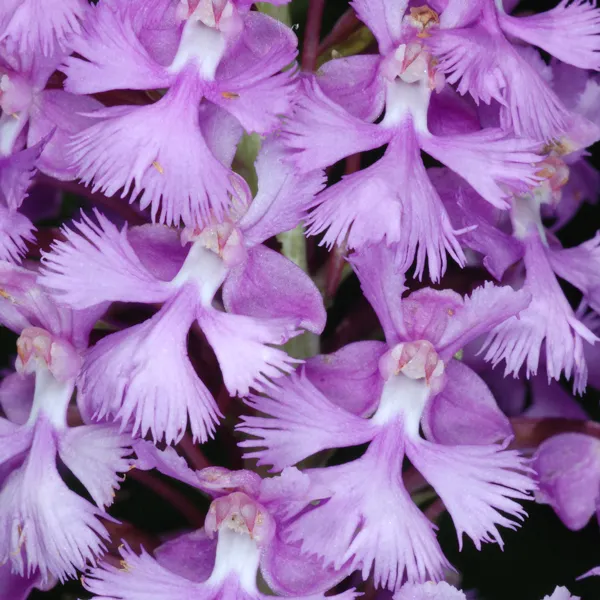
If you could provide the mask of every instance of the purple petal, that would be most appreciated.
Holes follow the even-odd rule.
[[[427,125],[430,132],[435,136],[450,136],[479,131],[481,127],[476,105],[472,99],[459,95],[451,86],[446,86],[438,93],[432,94],[427,115]]]
[[[291,372],[298,361],[290,357],[283,351],[273,346],[282,344],[299,333],[295,322],[285,318],[260,319],[236,314],[223,313],[213,309],[204,309],[198,312],[198,321],[219,362],[226,387],[232,395],[246,396],[251,387],[261,392],[269,383],[269,379],[275,379],[283,374]]]
[[[352,254],[349,260],[355,271],[360,281],[363,293],[375,311],[383,329],[387,343],[392,345],[405,335],[404,320],[401,307],[401,300],[403,293],[408,289],[405,285],[405,273],[408,266],[401,261],[396,248],[380,244],[375,246],[370,246]]]
[[[450,217],[452,224],[456,229],[465,231],[459,238],[461,244],[483,255],[483,266],[500,282],[507,268],[523,257],[523,247],[521,242],[501,229],[502,218],[508,214],[504,211],[499,211],[483,200],[479,194],[459,176],[449,169],[445,168],[429,168],[428,174],[439,194]]]
[[[363,417],[371,415],[376,407],[382,392],[383,381],[379,371],[379,360],[387,349],[387,345],[381,342],[373,341],[364,341],[350,344],[333,353],[325,355],[319,355],[306,361],[304,372],[308,380],[332,403],[355,415]]]
[[[99,597],[109,600],[115,600],[119,597],[134,600],[141,600],[149,598],[167,598],[171,600],[188,600],[195,597],[200,597],[201,590],[197,588],[198,584],[167,569],[142,549],[141,555],[136,555],[126,543],[119,549],[122,559],[121,563],[129,568],[118,568],[110,564],[104,563],[90,571],[82,581],[85,589]]]
[[[53,292],[57,299],[76,308],[88,308],[104,302],[122,301],[127,302],[164,302],[173,291],[146,269],[129,243],[127,224],[121,231],[99,212],[94,210],[96,222],[83,213],[81,221],[72,223],[72,229],[63,225],[62,232],[65,239],[53,242],[50,252],[43,252],[43,268],[38,282]]]
[[[536,493],[536,501],[545,504],[550,504],[564,524],[571,530],[578,530],[583,528],[595,513],[600,495],[600,441],[580,433],[568,433],[555,436],[543,442],[535,453],[533,465],[537,474],[539,489]]]
[[[177,537],[159,546],[154,552],[155,559],[159,565],[178,576],[194,582],[204,582],[209,578],[214,567],[217,541],[207,537],[203,528]]]
[[[216,86],[208,95],[209,99],[234,116],[248,133],[255,132],[263,135],[281,127],[281,116],[289,114],[295,90],[295,73],[292,68],[279,73],[293,61],[297,53],[297,38],[289,28],[277,20],[258,12],[251,12],[244,18],[244,31],[241,38],[220,63],[216,76]]]
[[[102,539],[108,539],[108,532],[98,517],[106,517],[105,513],[67,488],[58,473],[55,462],[56,447],[52,427],[42,418],[36,424],[32,448],[25,463],[8,477],[0,493],[0,535],[9,542],[0,549],[0,561],[10,560],[14,571],[20,574],[30,573],[38,567],[43,574],[47,572],[61,579],[77,577],[77,570],[85,569],[88,561],[92,563],[105,549]]]
[[[422,161],[417,137],[410,119],[396,129],[383,157],[372,166],[343,178],[341,182],[329,188],[315,198],[316,207],[307,220],[310,235],[314,235],[327,230],[322,243],[329,246],[345,242],[351,248],[357,248],[370,243],[378,243],[385,239],[387,244],[396,243],[408,266],[416,256],[416,275],[422,277],[427,259],[429,266],[429,275],[436,282],[445,270],[447,262],[446,252],[460,264],[464,263],[464,256],[443,205],[428,177]]]
[[[67,146],[73,136],[92,124],[94,120],[84,114],[103,108],[102,104],[93,98],[86,96],[76,96],[60,90],[45,90],[40,96],[30,116],[27,138],[28,146],[32,146],[51,136],[36,164],[39,170],[52,177],[62,180],[69,180],[75,178],[73,167],[67,156]]]
[[[385,94],[384,81],[379,75],[381,57],[376,55],[358,55],[331,60],[320,67],[316,74],[318,86],[333,101],[341,106],[353,116],[363,121],[373,122],[384,110]]]
[[[600,312],[600,231],[595,237],[575,247],[567,249],[553,249],[548,251],[548,257],[553,271],[559,276],[572,284],[583,292],[585,299],[596,312]]]
[[[462,546],[462,537],[465,532],[473,541],[477,549],[481,549],[481,542],[495,542],[504,546],[497,526],[515,529],[526,513],[517,500],[528,500],[536,486],[529,474],[530,470],[526,460],[515,451],[504,450],[503,446],[492,445],[460,446],[440,446],[418,438],[407,442],[406,451],[412,463],[423,475],[439,495],[452,518],[457,531],[460,549]]]
[[[0,157],[0,202],[12,210],[18,209],[27,195],[27,191],[35,173],[36,164],[49,138],[45,138],[34,146],[4,157]]]
[[[247,211],[238,223],[247,245],[255,245],[277,234],[295,228],[303,218],[314,197],[325,185],[324,171],[316,170],[302,174],[298,173],[289,160],[290,154],[275,137],[264,141],[255,163],[256,172],[258,177],[258,192]]]
[[[337,570],[331,567],[324,566],[323,561],[314,556],[302,553],[299,544],[284,543],[277,535],[263,553],[260,565],[262,574],[270,589],[284,596],[292,596],[307,597],[332,588],[348,575],[347,570]]]
[[[172,281],[183,265],[190,249],[188,245],[182,245],[180,234],[178,230],[161,225],[150,224],[133,227],[127,231],[127,240],[142,264],[154,277],[163,281]]]
[[[35,375],[24,375],[15,372],[9,374],[4,377],[0,384],[0,406],[5,416],[13,423],[20,425],[25,424],[29,417],[33,403],[35,383]]]
[[[220,221],[230,205],[230,197],[243,197],[244,201],[249,193],[245,182],[214,157],[201,134],[197,105],[203,93],[195,76],[184,73],[162,99],[152,105],[139,107],[114,107],[94,112],[99,122],[75,136],[70,153],[78,175],[87,185],[93,181],[92,190],[101,190],[110,197],[123,188],[122,197],[131,191],[131,198],[136,198],[141,191],[140,202],[142,208],[151,207],[153,220],[168,224],[179,224],[180,220],[191,227],[206,223],[214,217]],[[180,152],[181,147],[187,148],[185,154]]]
[[[485,445],[505,440],[513,435],[512,428],[508,419],[499,408],[490,390],[484,382],[472,369],[456,360],[451,360],[445,366],[446,382],[441,392],[430,399],[423,414],[421,423],[427,439],[436,443],[450,446],[463,444],[474,445]]]
[[[27,254],[27,243],[33,243],[35,240],[35,228],[31,221],[24,215],[17,211],[8,209],[0,204],[0,260],[18,263]]]
[[[168,87],[173,77],[166,69],[153,60],[141,43],[136,34],[129,11],[118,11],[101,1],[98,6],[90,7],[90,16],[85,22],[81,33],[72,40],[72,51],[81,57],[71,56],[67,57],[62,68],[67,77],[64,88],[69,92],[80,94],[88,94],[117,89],[155,89]]]
[[[339,568],[350,559],[350,569],[361,569],[363,579],[372,574],[375,586],[392,588],[399,587],[405,578],[410,582],[423,582],[431,579],[439,580],[448,564],[436,540],[432,525],[412,502],[401,481],[401,465],[404,457],[402,436],[392,427],[374,441],[361,459],[345,465],[312,471],[310,475],[323,479],[333,490],[333,495],[328,501],[304,513],[289,528],[291,541],[301,541],[302,551],[324,557],[326,562]]]
[[[46,56],[69,49],[73,34],[79,33],[81,26],[81,22],[84,18],[89,7],[85,0],[64,0],[47,6],[45,3],[43,11],[38,0],[23,0],[5,23],[0,22],[3,26],[0,32],[0,38],[8,47],[25,55],[40,52]],[[15,2],[8,2],[9,7],[14,6]]]
[[[407,8],[408,0],[354,0],[350,3],[357,15],[369,28],[374,34],[378,42],[380,53],[384,55],[395,50],[401,38],[403,18]]]
[[[200,129],[208,147],[217,160],[229,167],[232,163],[240,140],[244,131],[238,120],[223,109],[213,104],[206,102],[202,102],[199,108],[199,117]]]
[[[393,596],[393,600],[467,600],[466,595],[461,591],[453,587],[445,581],[436,583],[428,582],[421,584],[411,584],[405,585]]]
[[[256,318],[285,318],[314,333],[321,333],[325,325],[326,313],[320,292],[307,274],[287,258],[261,245],[249,249],[246,262],[231,271],[223,286],[223,301],[227,311]]]
[[[121,479],[120,475],[129,471],[132,461],[126,458],[131,452],[131,440],[128,436],[120,434],[117,428],[111,425],[88,425],[69,429],[59,438],[58,451],[61,459],[69,469],[85,487],[96,504],[101,508],[111,505],[114,499],[115,491],[119,489]]]
[[[213,435],[215,425],[220,415],[214,399],[195,373],[187,355],[187,335],[195,316],[197,291],[192,286],[184,288],[164,305],[160,311],[146,322],[107,336],[90,349],[86,355],[79,382],[79,390],[87,413],[93,413],[95,418],[102,419],[110,415],[120,422],[123,429],[131,423],[134,434],[140,433],[144,437],[149,431],[157,442],[164,436],[167,443],[179,440],[184,433],[189,420],[193,436],[203,442]]]
[[[22,577],[12,572],[11,565],[7,564],[0,566],[0,597],[12,600],[27,600],[31,591],[35,588],[44,591],[51,589],[55,585],[55,581],[51,579],[48,583],[43,584],[41,574],[38,572],[28,577]]]
[[[441,137],[421,135],[419,139],[424,150],[467,180],[483,198],[498,208],[509,208],[507,200],[512,195],[503,185],[518,190],[525,190],[537,184],[538,178],[535,174],[538,169],[535,165],[544,158],[538,154],[539,144],[507,136],[501,129],[486,129],[482,131]]]
[[[321,450],[359,445],[371,440],[378,430],[370,421],[356,416],[331,402],[302,374],[282,378],[272,385],[265,396],[251,396],[245,400],[246,404],[266,416],[242,416],[242,423],[237,426],[239,430],[258,439],[245,440],[239,443],[240,447],[251,450],[245,452],[245,458],[257,458],[259,465],[267,464],[273,466],[273,470],[280,471],[285,467],[293,465]]]
[[[569,0],[562,0],[556,7],[548,11],[528,16],[513,17],[506,14],[500,13],[499,23],[503,30],[509,35],[520,39],[534,46],[538,46],[557,58],[567,63],[583,69],[600,70],[600,10],[591,3],[581,0],[573,2]]]
[[[537,373],[542,343],[545,342],[546,367],[549,378],[559,379],[563,371],[568,379],[573,373],[575,377],[574,385],[576,390],[581,391],[585,388],[587,369],[583,352],[583,340],[593,344],[598,338],[576,318],[559,285],[551,268],[545,247],[536,232],[525,238],[525,263],[527,274],[523,290],[530,293],[532,297],[531,304],[516,317],[512,317],[496,327],[485,342],[486,360],[491,361],[494,366],[502,360],[506,360],[506,373],[517,375],[522,365],[526,362],[528,377]]]
[[[470,296],[464,298],[462,307],[448,315],[447,325],[436,347],[441,355],[449,358],[469,342],[473,340],[526,309],[532,302],[532,295],[526,290],[515,291],[509,286],[496,286],[488,282],[473,291]]]
[[[383,128],[367,123],[348,112],[341,106],[329,99],[319,87],[316,79],[306,78],[302,81],[302,87],[293,116],[284,127],[286,145],[297,151],[293,161],[302,172],[308,172],[329,166],[349,155],[383,146],[389,139],[390,133]]]

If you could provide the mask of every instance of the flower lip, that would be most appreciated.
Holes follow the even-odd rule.
[[[17,341],[17,351],[18,357],[16,363],[17,370],[22,373],[33,373],[40,367],[47,368],[58,381],[66,381],[76,376],[81,367],[82,359],[78,352],[66,341],[55,337],[47,330],[37,327],[27,327],[23,331]]]
[[[241,535],[247,535],[259,545],[269,544],[275,532],[275,524],[268,512],[263,506],[242,492],[235,492],[228,495],[215,499],[211,505],[205,521],[205,529],[208,536],[212,538],[216,532],[227,529]]]
[[[227,220],[220,223],[214,221],[205,227],[185,228],[181,237],[182,245],[191,242],[198,243],[218,256],[224,261],[227,266],[232,267],[245,261],[246,253],[242,231],[231,221]]]
[[[444,363],[439,357],[431,342],[424,340],[399,343],[383,355],[379,362],[379,370],[383,378],[387,380],[394,376],[401,374],[413,380],[424,379],[429,386],[434,386],[440,379],[444,372]]]

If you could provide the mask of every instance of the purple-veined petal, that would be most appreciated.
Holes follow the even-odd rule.
[[[441,392],[431,398],[427,404],[421,422],[425,435],[429,441],[449,446],[462,444],[475,445],[484,445],[506,440],[514,434],[508,419],[499,408],[490,390],[483,380],[470,368],[457,360],[450,360],[445,366],[446,382]]]
[[[173,292],[166,283],[158,279],[146,269],[128,240],[128,229],[126,225],[120,230],[98,211],[94,210],[95,220],[82,213],[81,222],[73,221],[71,228],[63,226],[62,232],[65,239],[53,242],[50,252],[43,253],[43,267],[39,282],[51,291],[58,300],[76,308],[87,308],[107,301],[142,302],[164,302]]]
[[[290,260],[276,252],[262,245],[258,245],[248,250],[246,262],[232,270],[223,285],[223,302],[227,311],[256,318],[286,318],[306,329],[315,333],[321,333],[325,325],[326,315],[320,292],[307,274]]]
[[[282,344],[299,333],[297,321],[286,318],[261,319],[242,315],[226,313],[211,309],[198,311],[198,321],[219,362],[225,384],[229,392],[234,395],[244,396],[248,394],[251,387],[259,391],[263,391],[271,379],[275,379],[283,374],[291,372],[299,361],[288,356],[284,351],[273,346]]]
[[[120,422],[123,430],[130,424],[134,435],[139,432],[143,437],[150,432],[157,443],[164,437],[167,443],[178,441],[185,432],[188,421],[194,438],[205,441],[213,434],[216,423],[220,415],[214,399],[195,373],[187,354],[187,335],[195,316],[197,293],[193,286],[186,286],[167,302],[157,314],[146,322],[107,336],[90,349],[86,355],[79,382],[79,390],[87,412],[99,419],[111,416]]]
[[[363,417],[370,416],[376,407],[382,392],[383,380],[379,371],[379,360],[387,350],[387,346],[384,342],[372,341],[350,343],[334,353],[316,356],[307,360],[304,367],[304,373],[307,379],[332,403],[355,415]]]
[[[459,545],[462,549],[462,536],[466,533],[480,550],[482,542],[494,542],[503,545],[498,526],[515,529],[526,514],[518,500],[529,500],[535,487],[527,461],[516,452],[497,445],[480,445],[442,446],[419,439],[412,439],[406,443],[406,452],[412,463],[433,487],[443,501],[455,524]]]
[[[533,466],[536,473],[539,488],[536,492],[536,501],[551,506],[566,526],[572,530],[578,530],[584,527],[595,513],[600,496],[600,441],[590,436],[577,433],[563,433],[555,436],[543,442],[537,450],[533,460]]]
[[[265,416],[242,416],[242,423],[237,426],[239,430],[256,438],[240,442],[239,446],[250,450],[245,452],[245,458],[258,458],[258,465],[267,464],[273,466],[273,470],[280,471],[285,467],[293,465],[321,450],[358,445],[371,440],[377,432],[377,428],[368,420],[356,416],[331,402],[301,373],[299,376],[295,374],[280,379],[267,390],[267,395],[254,395],[245,400],[246,404]]]
[[[128,471],[132,463],[127,457],[131,452],[131,439],[127,436],[120,433],[117,427],[110,425],[86,425],[68,429],[59,437],[58,450],[61,459],[69,469],[85,487],[96,504],[101,508],[111,505],[116,491],[122,479],[119,475]]]

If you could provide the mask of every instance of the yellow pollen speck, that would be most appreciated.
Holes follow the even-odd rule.
[[[239,98],[239,94],[231,92],[222,92],[222,96],[227,99],[232,99]]]
[[[423,32],[419,32],[416,36],[418,38],[425,39],[431,37],[431,36],[432,35],[425,31],[421,31]]]
[[[10,116],[15,119],[18,119],[19,118],[19,114],[15,112],[11,113],[10,112]]]
[[[156,161],[155,160],[152,164],[152,165],[161,175],[164,174],[164,170],[162,166]]]
[[[10,300],[12,300],[12,299],[11,295],[2,289],[0,289],[0,297]]]
[[[121,560],[120,563],[121,567],[120,570],[123,571],[127,572],[130,571],[130,567],[128,563],[124,560]]]
[[[452,309],[448,309],[447,312],[447,313],[449,316],[453,316],[455,313],[456,312]]]

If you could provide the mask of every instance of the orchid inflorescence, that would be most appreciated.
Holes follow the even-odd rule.
[[[4,0],[0,7],[0,322],[18,336],[0,391],[0,600],[20,600],[80,577],[82,596],[104,600],[250,600],[278,596],[306,599],[376,597],[398,600],[465,600],[459,577],[439,543],[435,518],[447,510],[459,542],[503,544],[503,530],[519,528],[531,500],[550,505],[567,528],[580,530],[600,508],[600,433],[575,397],[600,384],[600,236],[563,248],[558,235],[598,193],[600,178],[585,150],[600,139],[600,10],[589,0],[564,0],[543,13],[521,13],[513,0],[356,0],[318,48],[323,0],[310,0],[305,32],[292,25],[288,1],[198,0]],[[108,512],[128,476],[139,478],[177,505],[184,486],[190,526],[145,545]],[[343,278],[358,278],[365,303],[343,322],[348,331],[320,351],[329,308],[343,295]],[[554,419],[560,426],[541,439],[515,439],[515,419]],[[201,448],[226,428],[241,460],[207,459]],[[560,584],[546,600],[575,599]],[[188,501],[199,494],[210,499],[206,512]],[[563,281],[578,290],[578,303],[565,295]],[[66,210],[75,197],[82,212]]]

